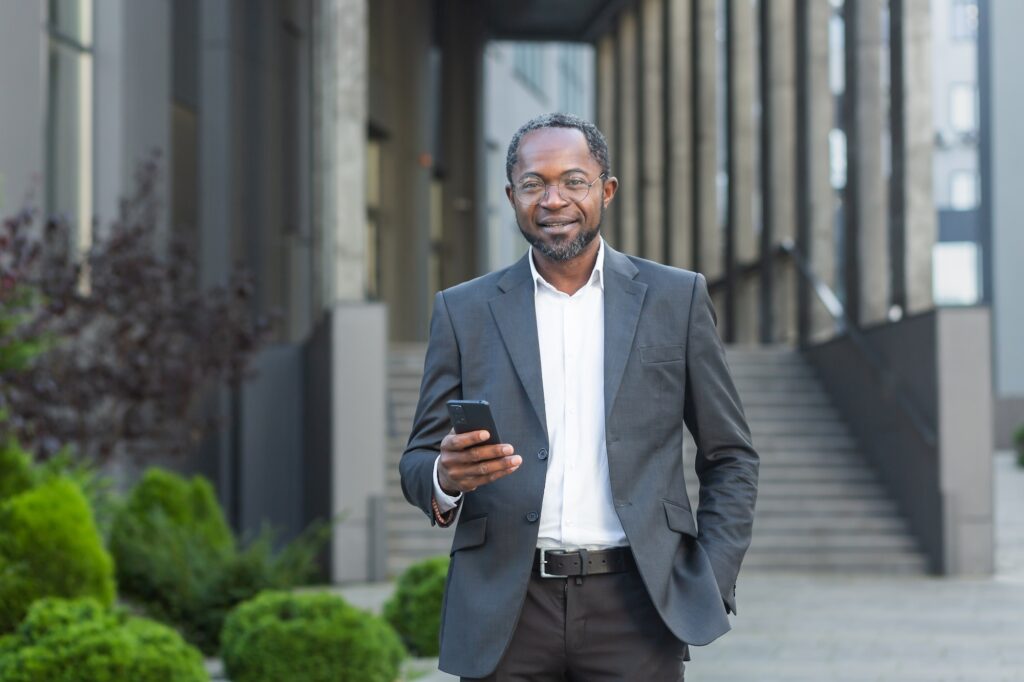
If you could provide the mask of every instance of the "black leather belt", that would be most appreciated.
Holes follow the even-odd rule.
[[[552,549],[536,549],[534,558],[533,572],[545,578],[560,578],[630,571],[636,568],[635,560],[629,547],[619,547],[602,550],[587,550],[583,549],[571,551]]]

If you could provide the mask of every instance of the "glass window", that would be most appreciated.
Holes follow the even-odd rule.
[[[543,71],[543,55],[541,46],[533,44],[515,44],[514,49],[513,65],[516,75],[530,87],[540,92],[544,90]]]
[[[972,40],[976,38],[978,25],[978,7],[977,0],[953,0],[951,10],[951,29],[952,37],[957,40]]]
[[[950,177],[950,207],[956,210],[968,210],[976,208],[978,204],[978,179],[976,173],[969,171],[954,171]]]
[[[959,83],[951,85],[950,98],[950,123],[955,132],[973,132],[976,128],[976,106],[976,89],[972,84]]]
[[[976,242],[939,242],[933,246],[933,294],[936,305],[973,305],[979,301],[979,252]]]

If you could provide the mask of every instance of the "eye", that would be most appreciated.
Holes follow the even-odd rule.
[[[573,177],[568,179],[564,183],[567,188],[579,188],[584,186],[588,184],[583,178],[577,177]]]
[[[537,191],[541,189],[541,183],[534,181],[528,181],[523,183],[519,186],[519,190],[523,192],[530,192]]]

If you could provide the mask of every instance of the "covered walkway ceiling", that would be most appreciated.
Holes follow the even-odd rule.
[[[507,0],[484,0],[489,37],[494,40],[594,41],[604,31],[622,8],[630,4],[632,0],[520,0],[514,3]]]

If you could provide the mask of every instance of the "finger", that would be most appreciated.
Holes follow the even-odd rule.
[[[465,450],[461,453],[467,462],[477,462],[495,459],[510,456],[515,454],[514,448],[509,444],[498,444],[473,447]]]
[[[464,481],[477,484],[482,480],[484,482],[495,473],[517,469],[522,463],[522,458],[516,455],[495,459],[491,459],[463,466],[456,469],[456,474]]]
[[[458,434],[450,434],[443,440],[442,446],[447,441],[447,449],[456,450],[464,450],[487,440],[490,436],[489,432],[485,430],[480,430]]]

